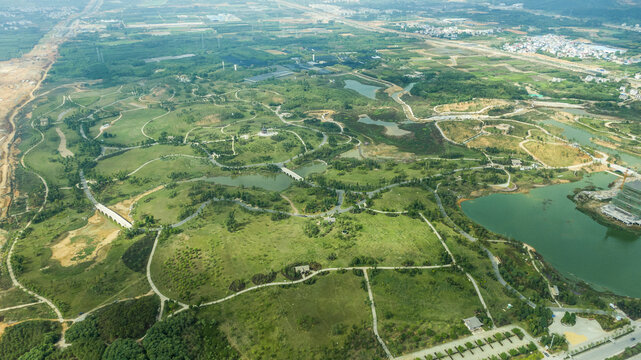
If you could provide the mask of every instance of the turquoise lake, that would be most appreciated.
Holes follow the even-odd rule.
[[[601,225],[589,216],[576,209],[574,203],[566,197],[576,189],[592,184],[603,189],[616,178],[612,174],[598,173],[586,177],[579,182],[555,185],[533,189],[527,194],[507,194],[499,193],[463,202],[462,209],[466,215],[489,230],[531,245],[553,266],[567,277],[583,280],[599,290],[610,290],[615,293],[628,296],[641,297],[641,239],[638,235],[618,228]]]

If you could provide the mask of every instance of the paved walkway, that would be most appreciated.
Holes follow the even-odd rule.
[[[493,269],[494,274],[497,280],[503,286],[519,297],[523,301],[527,303],[530,307],[535,308],[536,306],[533,302],[528,299],[506,282],[500,273],[498,262],[496,258],[490,250],[485,247],[481,245],[481,247],[486,253],[491,262]],[[434,194],[440,211],[449,224],[458,232],[466,238],[471,241],[475,242],[477,239],[466,232],[457,225],[451,219],[447,214],[443,206],[440,198],[438,194],[438,185],[435,191],[434,189]]]
[[[90,190],[84,175],[84,171],[80,170],[81,185],[87,197],[97,210],[114,221],[119,225],[127,229],[131,229],[133,226],[130,222],[120,215],[106,206],[100,203],[95,199]]]
[[[484,340],[491,337],[496,333],[510,331],[516,327],[510,325],[488,331],[483,331],[464,338],[415,352],[396,357],[397,360],[409,360],[422,359],[426,356],[438,353],[446,354],[448,349],[454,349],[458,346],[465,347],[465,343],[469,342],[476,344],[477,339],[484,341],[485,345],[464,352],[463,355],[459,354],[453,355],[452,359],[478,360],[485,359],[494,355],[498,356],[500,353],[507,352],[512,349],[527,345],[531,342],[537,342],[522,329],[521,330],[525,335],[521,341],[515,335],[508,340],[502,340],[502,343],[494,342],[488,345]]]
[[[580,354],[571,357],[572,359],[581,360],[598,360],[605,359],[620,353],[625,350],[625,348],[635,345],[641,341],[641,325],[638,321],[634,324],[636,328],[633,332],[610,342]]]
[[[373,331],[379,343],[380,343],[389,359],[393,359],[394,358],[383,340],[380,336],[378,331],[377,320],[377,315],[372,291],[367,270],[363,271],[363,272],[367,287],[368,296],[370,303],[372,313],[373,325]]]
[[[158,313],[157,321],[161,321],[164,310],[165,302],[169,300],[172,300],[179,304],[182,308],[181,311],[189,307],[187,305],[176,300],[171,299],[160,292],[153,282],[151,275],[151,266],[153,259],[158,243],[162,231],[158,231],[156,238],[155,238],[151,253],[150,253],[146,268],[146,276],[149,284],[153,292],[160,298],[161,304],[160,310]]]

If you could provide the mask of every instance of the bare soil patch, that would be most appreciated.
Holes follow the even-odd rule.
[[[133,224],[133,219],[131,213],[135,204],[136,203],[143,198],[151,194],[164,188],[164,184],[155,188],[140,194],[133,198],[128,199],[120,202],[110,207],[113,210],[122,216],[127,220]]]
[[[57,260],[65,267],[72,266],[82,262],[93,260],[100,260],[105,256],[110,245],[118,236],[120,228],[97,212],[89,219],[87,224],[81,228],[75,230],[69,231],[64,239],[51,247],[52,253],[52,259]]]
[[[372,144],[368,145],[362,145],[363,149],[363,155],[368,158],[382,158],[386,159],[409,160],[414,158],[414,154],[410,153],[404,152],[399,151],[397,147],[392,145],[382,144]]]
[[[58,147],[58,151],[62,157],[66,158],[69,157],[73,157],[74,153],[70,151],[67,147],[67,144],[66,137],[63,131],[58,127],[57,126],[55,130],[60,138],[60,142]]]
[[[587,155],[576,148],[571,146],[559,144],[543,144],[536,142],[526,142],[524,145],[533,156],[546,165],[553,167],[565,167],[582,164],[590,161],[590,159]]]
[[[265,52],[274,55],[286,55],[286,53],[282,52],[283,51],[272,49],[268,49],[266,50],[262,50]]]
[[[220,117],[218,114],[211,114],[206,116],[200,120],[196,122],[196,125],[200,125],[202,126],[207,125],[211,125],[216,124],[221,122]]]
[[[155,87],[151,93],[140,97],[140,100],[144,102],[158,102],[163,99],[166,98],[168,91],[167,87]]]
[[[475,100],[464,102],[449,104],[439,105],[435,107],[435,111],[444,113],[451,112],[477,112],[486,109],[488,110],[494,107],[507,105],[510,103],[506,101],[498,99],[475,99]]]

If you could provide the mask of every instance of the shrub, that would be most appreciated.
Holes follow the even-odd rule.
[[[246,286],[246,284],[244,280],[235,280],[230,284],[229,289],[232,291],[236,292],[244,290]]]

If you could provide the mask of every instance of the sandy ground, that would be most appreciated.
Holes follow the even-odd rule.
[[[278,50],[270,49],[266,49],[268,50],[262,50],[265,52],[274,55],[285,55],[287,54],[283,52]]]
[[[580,317],[577,317],[577,323],[573,326],[569,326],[563,325],[560,321],[564,314],[563,312],[555,312],[554,322],[550,327],[550,332],[553,333],[564,334],[569,342],[570,350],[588,342],[594,341],[606,335],[608,333],[604,331],[596,320],[592,320]]]
[[[217,124],[221,122],[219,114],[210,114],[195,123],[195,124],[200,126]]]
[[[507,101],[495,99],[476,99],[478,100],[449,104],[439,105],[435,107],[435,111],[440,112],[473,112],[481,110],[485,108],[492,107],[507,105],[509,104]]]
[[[1,158],[0,173],[0,204],[2,217],[6,216],[11,200],[11,196],[4,196],[11,194],[10,182],[13,168],[16,162],[15,155],[18,151],[13,146],[15,135],[15,119],[18,113],[27,103],[33,99],[33,93],[40,85],[54,59],[57,46],[49,45],[39,45],[21,58],[8,61],[0,62],[0,98],[3,99],[0,108],[0,129],[7,133],[0,144]]]
[[[515,34],[521,35],[525,35],[527,34],[526,32],[514,29],[506,29],[504,30]]]
[[[396,85],[389,87],[384,90],[385,93],[390,96],[395,93],[397,93],[404,90],[404,89],[397,85]]]
[[[555,167],[564,167],[580,165],[587,163],[591,160],[589,156],[577,149],[571,146],[563,144],[543,144],[536,142],[528,142],[523,145],[532,156],[539,161],[548,166]]]
[[[66,237],[61,241],[51,247],[52,253],[52,259],[57,260],[65,267],[71,266],[83,262],[91,260],[95,260],[99,261],[105,257],[110,244],[118,236],[120,229],[105,217],[96,212],[88,221],[87,225],[75,230],[69,231]],[[92,252],[81,258],[76,257],[83,253],[86,249],[90,249],[90,245],[94,247]]]
[[[345,127],[343,123],[338,122],[333,119],[333,117],[336,113],[336,111],[332,110],[318,110],[314,111],[308,111],[307,114],[308,115],[324,122],[331,122],[337,124],[342,129]]]
[[[299,210],[298,210],[293,202],[286,196],[282,194],[280,194],[281,197],[287,201],[290,205],[294,214],[299,214]]]
[[[551,116],[553,120],[570,124],[573,124],[576,117],[576,115],[563,111],[554,111],[553,115]]]
[[[58,135],[60,138],[60,142],[58,147],[58,151],[62,157],[66,158],[67,157],[73,157],[74,153],[69,150],[66,145],[67,143],[65,134],[64,134],[60,128],[56,127],[56,131]]]
[[[109,208],[116,212],[122,216],[127,220],[133,224],[133,219],[131,215],[132,210],[134,205],[141,199],[151,194],[164,188],[164,184],[155,188],[138,195],[136,197],[126,200],[119,202]]]
[[[0,129],[8,135],[0,140],[0,218],[5,217],[11,202],[11,196],[5,196],[11,194],[12,190],[10,185],[13,167],[16,163],[16,155],[18,151],[14,147],[14,143],[16,131],[15,121],[18,114],[27,104],[35,98],[34,93],[40,86],[54,62],[58,53],[58,47],[74,34],[80,24],[79,20],[69,20],[62,21],[52,28],[32,50],[21,57],[6,61],[0,62],[0,96],[2,100],[0,108]],[[89,14],[100,8],[102,0],[91,0],[82,14]]]
[[[368,158],[381,158],[386,159],[409,160],[415,156],[412,153],[402,152],[395,146],[383,144],[371,144],[369,145],[363,145],[363,155]]]
[[[164,86],[162,87],[155,87],[151,93],[146,95],[140,96],[139,101],[145,104],[150,103],[159,103],[160,101],[161,100],[166,98],[168,93],[168,88]]]

